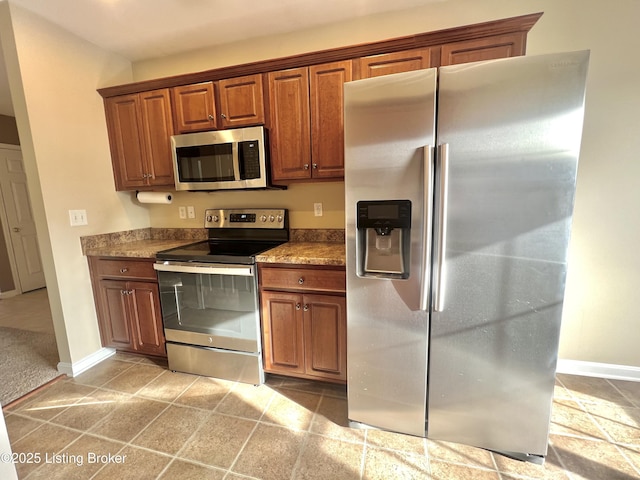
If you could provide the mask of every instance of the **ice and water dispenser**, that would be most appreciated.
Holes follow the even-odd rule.
[[[407,279],[409,275],[409,264],[411,213],[411,202],[407,200],[384,200],[380,201],[357,201],[357,223],[356,236],[358,257],[357,262],[357,275],[361,277],[371,277],[395,279]]]

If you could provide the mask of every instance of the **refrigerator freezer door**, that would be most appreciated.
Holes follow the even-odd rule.
[[[449,144],[446,238],[444,246],[443,303],[431,317],[428,417],[428,437],[462,443],[499,451],[542,456],[546,454],[565,281],[566,265],[582,126],[588,51],[518,58],[440,68],[439,81],[437,144]]]
[[[428,287],[430,272],[424,272],[425,257],[424,236],[430,202],[424,202],[432,196],[423,179],[429,174],[430,150],[423,147],[435,143],[435,101],[436,69],[430,69],[345,83],[345,160],[347,285],[348,373],[348,414],[351,421],[414,435],[425,436],[428,330],[428,312],[421,309],[424,298],[420,291]],[[362,200],[409,200],[411,204],[411,223],[409,249],[409,278],[396,280],[357,276],[357,256],[364,254],[356,245],[357,202]]]

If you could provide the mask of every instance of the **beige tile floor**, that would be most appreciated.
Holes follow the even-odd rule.
[[[266,385],[258,387],[168,371],[163,361],[119,353],[76,378],[65,378],[4,409],[13,451],[27,455],[40,454],[40,462],[17,464],[20,479],[242,479],[439,479],[623,479],[640,478],[640,383],[561,375],[557,382],[549,452],[545,466],[526,464],[479,449],[374,430],[355,430],[347,427],[345,387],[270,376]]]

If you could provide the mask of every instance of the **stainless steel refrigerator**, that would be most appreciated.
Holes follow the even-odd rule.
[[[578,159],[581,140],[588,51],[472,63],[371,78],[345,84],[345,168],[347,252],[348,412],[351,423],[484,448],[541,464],[546,454],[556,367]]]

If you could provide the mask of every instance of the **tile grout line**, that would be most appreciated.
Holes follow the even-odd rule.
[[[570,388],[566,387],[562,381],[557,377],[558,382],[566,389],[569,395],[570,399],[574,401],[596,426],[605,438],[601,439],[597,438],[587,438],[566,433],[559,433],[558,436],[564,436],[597,443],[603,443],[612,445],[629,465],[635,471],[640,475],[640,471],[628,457],[624,453],[618,444],[600,424],[592,413],[585,408],[585,404],[581,401],[579,397],[575,396]],[[573,475],[565,466],[561,456],[556,451],[556,454],[564,471],[569,477],[571,479],[573,479]],[[614,385],[607,379],[603,379],[609,384],[619,393],[620,393],[625,400],[629,401],[629,399]],[[599,402],[594,402],[594,405],[600,405]],[[635,403],[629,402],[633,405]]]
[[[637,467],[632,460],[628,457],[623,449],[619,444],[619,442],[612,442],[612,443],[618,451],[629,464],[631,467],[638,475],[640,478],[640,467]],[[612,383],[610,379],[604,379],[610,385],[625,399],[630,402],[631,406],[626,408],[632,408],[636,410],[640,411],[640,409],[635,405],[637,405],[636,401],[632,398],[630,398],[613,383]]]
[[[271,405],[274,401],[276,397],[274,389],[272,391],[272,395],[269,401],[265,406],[259,418],[255,420],[255,424],[253,428],[245,440],[235,457],[231,464],[227,469],[227,474],[224,476],[227,477],[229,473],[236,474],[232,470],[236,464],[250,440],[253,436],[258,427],[261,423],[260,421],[264,416],[266,412]],[[230,394],[233,390],[231,388],[228,394]],[[222,403],[222,399],[216,408]],[[238,382],[236,382],[237,387]]]
[[[314,423],[315,417],[319,410],[325,397],[324,392],[320,392],[320,397],[307,428],[299,451],[293,466],[291,470],[290,480],[295,480],[295,476],[300,465],[303,454],[309,441],[309,438],[311,433],[311,429]]]

